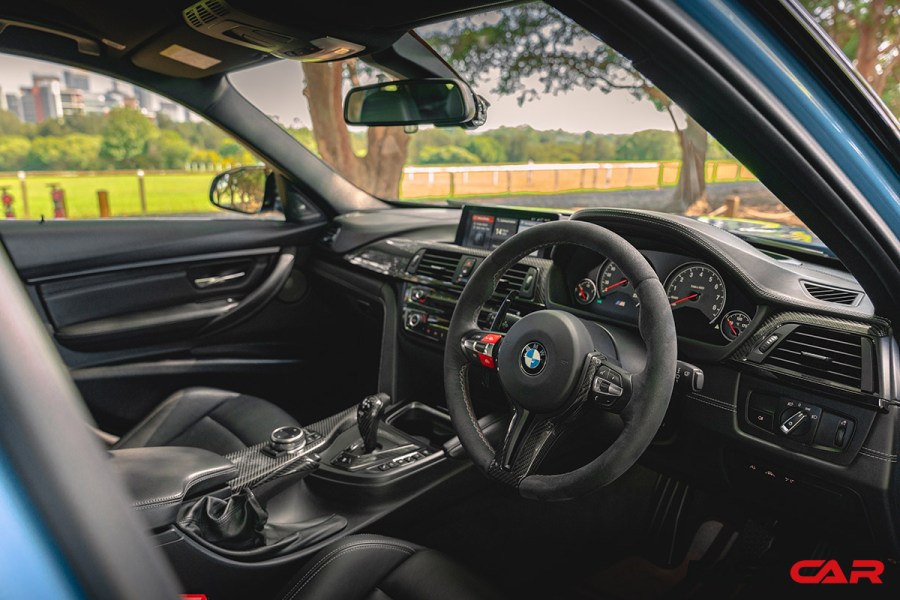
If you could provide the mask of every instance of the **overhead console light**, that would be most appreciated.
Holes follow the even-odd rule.
[[[357,54],[364,50],[364,46],[336,38],[285,28],[235,9],[223,0],[202,0],[183,10],[183,16],[186,23],[197,32],[234,44],[271,54],[277,57],[310,62],[322,62],[347,58]]]

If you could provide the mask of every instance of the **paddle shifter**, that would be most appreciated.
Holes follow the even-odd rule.
[[[378,447],[378,433],[381,422],[383,418],[388,396],[385,394],[380,393],[374,395],[368,396],[361,401],[357,409],[357,423],[363,445],[363,454],[371,454]]]

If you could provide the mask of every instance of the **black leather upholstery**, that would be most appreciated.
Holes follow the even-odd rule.
[[[355,535],[346,537],[328,546],[307,562],[303,569],[278,598],[284,600],[475,600],[501,598],[498,593],[462,566],[440,553],[400,540],[374,535]]]
[[[299,424],[284,411],[267,401],[248,395],[211,388],[195,387],[179,391],[166,400],[114,445],[114,449],[159,446],[187,446],[200,448],[224,455],[268,440],[272,431],[278,427]]]
[[[153,528],[173,523],[182,501],[189,497],[223,486],[238,473],[237,469],[233,463],[219,455],[202,449],[185,447],[156,447],[148,448],[115,450],[111,452],[111,465],[121,475],[132,495],[132,507],[139,511],[149,527]]]

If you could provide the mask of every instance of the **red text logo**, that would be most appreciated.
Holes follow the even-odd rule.
[[[797,562],[791,567],[790,574],[792,580],[797,583],[804,584],[857,584],[864,581],[874,584],[882,584],[881,576],[885,568],[883,562],[878,560],[853,560],[850,571],[845,573],[837,561],[833,560],[802,560]]]

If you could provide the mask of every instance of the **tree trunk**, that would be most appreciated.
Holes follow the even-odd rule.
[[[678,212],[692,215],[703,214],[709,210],[705,178],[705,165],[708,142],[707,131],[688,115],[685,129],[677,130],[681,147],[682,165],[678,182],[673,196],[672,205],[673,212]]]
[[[351,142],[351,137],[343,118],[343,76],[344,62],[326,63],[302,63],[305,80],[304,94],[307,98],[314,136],[321,158],[340,174],[362,189],[381,198],[396,199],[399,195],[399,186],[408,151],[409,137],[401,127],[371,127],[367,133],[367,154],[361,157],[355,155]]]

